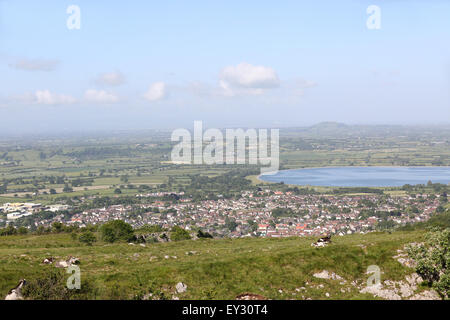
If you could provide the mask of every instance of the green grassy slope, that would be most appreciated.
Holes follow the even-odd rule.
[[[256,293],[271,299],[327,299],[324,293],[330,293],[329,299],[374,299],[371,295],[359,293],[349,282],[356,280],[364,284],[367,278],[366,271],[369,265],[378,265],[382,272],[382,279],[400,280],[413,271],[404,267],[391,257],[407,243],[420,241],[424,231],[407,231],[409,232],[376,233],[335,237],[331,245],[324,248],[314,248],[310,246],[314,238],[248,239],[218,239],[149,244],[144,247],[138,245],[97,243],[90,247],[72,240],[68,234],[14,236],[0,237],[0,296],[4,297],[9,289],[13,288],[22,277],[28,280],[45,277],[47,273],[56,267],[41,264],[44,258],[50,256],[66,259],[70,255],[81,258],[81,284],[88,284],[92,290],[77,298],[100,299],[134,299],[150,292],[157,296],[170,299],[175,295],[181,299],[233,299],[239,294],[246,292]],[[312,275],[325,269],[334,272],[348,280],[346,285],[340,285],[339,281],[316,279]],[[181,281],[188,285],[187,293],[175,294],[175,284]],[[295,291],[300,287],[307,287],[306,291]],[[195,254],[185,254],[193,250]],[[321,284],[323,288],[313,288]]]

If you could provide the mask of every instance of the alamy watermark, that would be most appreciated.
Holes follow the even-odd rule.
[[[81,10],[79,6],[77,5],[71,5],[67,7],[66,13],[70,15],[67,19],[66,24],[67,28],[70,30],[80,30],[81,28]]]
[[[367,274],[372,274],[368,277],[367,282],[367,287],[377,286],[381,284],[381,269],[376,265],[370,265],[367,269]]]
[[[69,30],[81,30],[81,10],[79,6],[72,4],[67,7],[66,12],[69,16],[66,21],[66,25]],[[369,16],[366,22],[366,27],[370,30],[377,30],[381,29],[381,8],[376,5],[371,5],[367,7],[366,12]]]
[[[172,163],[179,164],[209,165],[216,164],[242,164],[261,165],[261,174],[273,174],[277,172],[279,168],[279,129],[270,129],[270,140],[269,138],[268,129],[225,129],[225,137],[221,130],[214,128],[210,128],[203,132],[203,125],[202,121],[194,121],[193,139],[190,131],[186,129],[178,129],[174,130],[171,136],[171,142],[180,142],[172,148],[171,159]]]
[[[69,290],[77,289],[81,289],[81,271],[79,266],[75,265],[70,265],[72,266],[67,267],[66,273],[70,274],[69,278],[67,280],[66,285]]]
[[[381,9],[379,6],[375,5],[371,5],[367,8],[366,12],[369,16],[366,22],[366,25],[369,30],[377,30],[381,29]]]

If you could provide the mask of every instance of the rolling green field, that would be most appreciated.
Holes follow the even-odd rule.
[[[223,176],[233,170],[259,170],[259,166],[239,165],[178,165],[170,162],[170,154],[174,144],[170,140],[170,132],[160,133],[151,132],[137,136],[130,134],[93,137],[40,138],[17,141],[0,141],[0,203],[8,202],[29,201],[41,202],[45,204],[55,202],[62,197],[91,196],[114,196],[117,187],[126,195],[139,193],[139,186],[148,186],[146,190],[171,191],[186,189],[193,183],[193,176],[213,178]],[[437,127],[369,126],[351,126],[335,123],[325,123],[305,128],[285,128],[280,131],[280,169],[333,166],[450,166],[450,130],[448,126]],[[247,176],[253,186],[266,184],[258,180],[253,172]],[[198,185],[195,191],[209,193],[210,189],[201,190]],[[72,191],[64,191],[64,187],[69,187]]]
[[[249,292],[272,299],[375,299],[369,294],[361,294],[358,289],[351,285],[352,280],[363,285],[367,279],[366,270],[369,265],[378,265],[382,272],[382,280],[399,280],[415,271],[401,265],[392,256],[407,243],[421,241],[423,231],[408,232],[380,233],[335,237],[332,244],[324,248],[314,248],[309,245],[316,239],[308,238],[293,238],[271,239],[264,238],[196,240],[140,245],[132,245],[125,243],[110,244],[98,242],[91,246],[82,245],[67,234],[12,236],[0,237],[0,295],[4,295],[22,279],[48,279],[50,271],[59,270],[52,265],[42,265],[43,259],[51,256],[63,261],[69,256],[80,257],[82,292],[72,297],[79,299],[141,299],[145,294],[152,293],[154,298],[171,299],[175,296],[181,299],[234,299],[237,295]],[[335,272],[347,281],[343,286],[339,281],[315,278],[312,274],[323,270]],[[187,292],[179,294],[175,292],[175,286],[179,281],[187,284]],[[301,293],[296,288],[306,287]],[[61,271],[65,279],[69,277]]]

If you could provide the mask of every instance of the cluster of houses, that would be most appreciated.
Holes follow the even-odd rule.
[[[56,221],[83,226],[90,224],[100,224],[113,219],[122,219],[137,228],[149,224],[169,229],[174,226],[180,226],[188,230],[198,228],[210,233],[217,237],[244,237],[251,236],[280,237],[332,234],[341,235],[356,233],[364,233],[374,230],[380,222],[388,220],[397,225],[427,220],[436,210],[439,205],[439,197],[430,197],[426,194],[416,196],[356,195],[335,196],[313,195],[298,195],[288,192],[274,192],[267,190],[256,193],[244,191],[239,199],[224,199],[193,202],[187,197],[178,201],[165,201],[161,199],[153,199],[146,204],[132,205],[118,205],[88,210],[72,215],[68,222],[63,215],[56,216],[52,221],[37,222],[42,224]],[[282,208],[288,214],[274,215],[275,210]],[[383,212],[385,217],[380,217],[379,212]]]
[[[180,197],[184,195],[186,193],[182,192],[177,193],[175,192],[155,192],[153,193],[141,194],[137,194],[136,197],[142,197],[140,198],[151,197],[160,197],[171,196],[175,196],[173,195]]]
[[[30,216],[36,213],[40,212],[44,210],[54,212],[65,210],[69,209],[69,206],[60,204],[45,206],[39,203],[5,203],[0,208],[0,213],[6,214],[6,220],[15,220],[23,217]]]

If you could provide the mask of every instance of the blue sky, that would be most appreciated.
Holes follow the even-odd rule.
[[[349,123],[377,123],[420,124],[449,123],[450,116],[450,2],[442,0],[418,1],[411,0],[277,1],[106,1],[99,0],[44,1],[0,0],[0,116],[3,120],[0,132],[6,133],[123,129],[138,129],[192,127],[193,120],[203,120],[206,126],[282,127],[308,125],[323,121],[337,121]],[[377,5],[381,10],[381,30],[369,30],[365,24],[369,16],[366,11],[368,5]],[[69,16],[66,11],[71,4],[80,7],[81,30],[69,30],[65,24]]]

